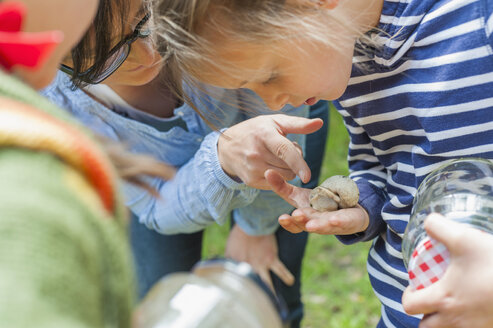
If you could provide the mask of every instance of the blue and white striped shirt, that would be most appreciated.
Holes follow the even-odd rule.
[[[372,32],[370,36],[377,46],[373,53],[366,55],[355,55],[352,75],[346,92],[335,104],[343,117],[351,139],[348,158],[352,178],[356,180],[361,193],[360,202],[370,215],[370,227],[361,234],[339,237],[345,244],[376,238],[370,251],[367,266],[373,288],[382,304],[382,314],[379,327],[415,327],[419,324],[420,316],[412,317],[405,314],[401,302],[402,293],[408,284],[407,275],[402,259],[401,242],[417,188],[426,175],[445,161],[459,157],[476,156],[493,159],[493,0],[385,0],[378,31]]]

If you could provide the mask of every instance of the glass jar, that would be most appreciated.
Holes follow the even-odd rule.
[[[439,213],[449,219],[468,225],[493,234],[493,161],[479,158],[464,158],[451,161],[430,173],[419,186],[413,205],[409,222],[403,237],[402,248],[404,263],[409,273],[410,283],[414,288],[421,289],[437,281],[443,274],[448,263],[449,255],[445,246],[429,237],[423,227],[424,220],[431,213]],[[416,277],[419,273],[421,277]]]
[[[140,305],[135,314],[133,327],[144,328],[245,328],[258,327],[281,328],[288,313],[285,304],[273,294],[253,271],[250,265],[229,260],[219,259],[199,262],[191,272],[176,273],[168,275],[159,281],[151,290]]]

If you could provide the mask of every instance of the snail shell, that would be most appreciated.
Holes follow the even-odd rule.
[[[355,182],[348,177],[340,175],[336,175],[325,180],[322,184],[311,191],[309,199],[311,207],[318,211],[334,211],[338,209],[354,207],[358,203],[359,197],[359,191]]]

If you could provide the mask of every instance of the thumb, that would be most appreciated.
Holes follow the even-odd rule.
[[[439,306],[441,302],[445,297],[443,290],[443,281],[439,281],[429,286],[419,290],[414,290],[410,287],[406,288],[403,294],[402,299],[402,304],[404,309],[408,314],[412,315],[432,313],[437,311]]]
[[[314,132],[320,129],[323,125],[323,121],[318,118],[314,119],[310,119],[301,117],[279,114],[277,115],[273,115],[273,119],[279,127],[281,131],[284,135],[292,133],[293,134],[309,134]]]
[[[462,236],[465,225],[446,218],[444,216],[437,213],[432,213],[426,218],[424,223],[424,227],[430,237],[440,242],[446,246],[450,253],[457,253],[462,247]]]
[[[264,172],[264,177],[271,188],[272,192],[273,191],[287,202],[293,206],[297,205],[291,197],[294,188],[291,184],[287,183],[284,179],[279,173],[271,169],[269,169]]]
[[[284,180],[282,176],[277,172],[269,168],[264,174],[265,179],[270,186],[272,191],[273,191],[288,203],[296,208],[305,207],[309,207],[308,195],[304,194],[303,188],[300,188],[290,184]]]

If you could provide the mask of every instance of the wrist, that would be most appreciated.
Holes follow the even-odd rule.
[[[237,176],[232,168],[227,165],[228,163],[229,162],[225,159],[228,157],[223,154],[223,151],[227,152],[227,148],[224,143],[227,143],[226,137],[222,134],[221,134],[218,139],[217,144],[217,148],[218,160],[221,167],[225,174],[229,176],[229,177],[237,182],[241,182],[241,179]]]

